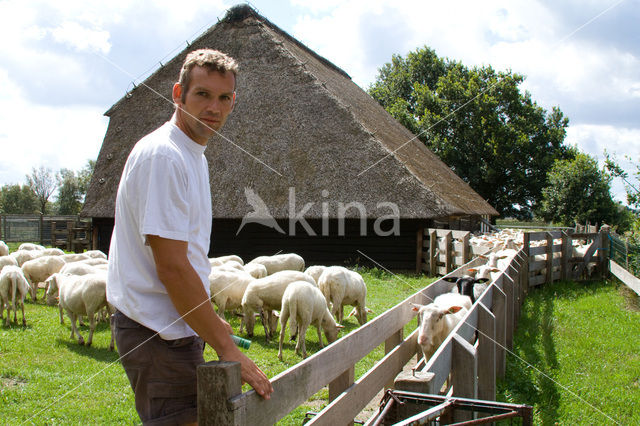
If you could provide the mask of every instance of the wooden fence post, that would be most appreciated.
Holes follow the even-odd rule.
[[[528,292],[529,282],[529,273],[530,275],[529,269],[530,247],[530,233],[525,232],[523,236],[523,247],[525,262],[526,267],[524,269],[525,275],[525,279],[524,283]]]
[[[198,424],[215,426],[226,425],[238,425],[241,423],[240,414],[235,410],[230,410],[228,404],[228,400],[242,393],[241,368],[239,362],[212,361],[201,365],[197,367],[197,394],[198,416]]]
[[[463,265],[469,262],[470,261],[472,256],[470,246],[470,233],[467,233],[462,239],[462,263]]]
[[[403,339],[403,328],[394,333],[385,341],[384,345],[385,355],[389,353],[394,349],[400,344],[402,343]],[[393,378],[384,388],[393,388],[394,380]]]
[[[478,365],[481,366],[478,370],[478,398],[484,400],[495,400],[496,392],[496,344],[495,340],[496,318],[482,303],[478,303],[478,321],[477,325],[478,335]]]
[[[434,277],[437,276],[437,260],[438,256],[437,249],[437,233],[435,229],[429,229],[429,264],[430,276]]]
[[[494,288],[492,295],[492,311],[496,320],[495,326],[496,356],[496,375],[501,378],[504,377],[506,369],[506,305],[506,294],[496,285]]]
[[[452,340],[451,381],[453,389],[453,396],[476,399],[477,397],[477,357],[475,348],[459,335],[455,334]],[[473,418],[473,412],[459,410],[454,412],[454,420],[457,421],[469,420]]]
[[[601,277],[605,277],[609,275],[609,263],[610,253],[609,253],[611,244],[610,243],[609,236],[610,228],[607,226],[602,226],[600,230],[599,235],[600,240],[599,245],[600,250],[598,252],[599,261],[600,265]],[[628,243],[625,239],[625,247],[627,252],[626,261],[626,267],[628,271]]]
[[[547,242],[546,251],[546,274],[545,283],[552,283],[553,281],[553,237],[551,233],[547,231],[546,238],[546,244]]]
[[[338,397],[343,392],[354,383],[355,377],[354,367],[351,367],[340,375],[335,379],[329,383],[329,401],[332,401]]]
[[[561,264],[561,276],[562,280],[569,280],[570,274],[570,267],[569,260],[572,255],[572,238],[568,234],[563,231],[562,234],[562,248],[561,255],[562,253]]]
[[[420,226],[417,231],[417,234],[416,238],[417,242],[416,251],[416,274],[422,274],[423,251],[423,243],[424,229]]]
[[[505,323],[506,324],[505,331],[506,339],[505,344],[506,348],[511,349],[513,345],[514,321],[514,285],[512,279],[507,275],[503,273],[503,290],[506,296],[505,301],[506,320]]]
[[[44,235],[43,224],[44,226],[43,214],[40,214],[39,221],[39,244],[43,246],[44,244]]]
[[[454,254],[453,245],[453,239],[452,230],[446,233],[444,238],[446,247],[445,254],[445,269],[447,275],[453,270],[453,258]]]

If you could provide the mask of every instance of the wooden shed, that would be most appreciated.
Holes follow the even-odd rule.
[[[477,229],[480,218],[499,214],[409,131],[394,119],[343,71],[299,42],[248,6],[242,5],[231,8],[224,18],[194,41],[189,46],[116,103],[105,113],[110,119],[82,214],[93,219],[99,248],[107,252],[112,231],[117,188],[127,156],[137,141],[169,119],[172,114],[171,90],[187,53],[198,48],[214,48],[229,54],[239,62],[240,70],[237,81],[237,104],[220,135],[213,137],[206,150],[210,172],[213,217],[210,255],[237,254],[247,260],[259,255],[292,252],[301,254],[309,264],[378,264],[394,270],[415,268],[417,232],[440,222],[454,228]]]

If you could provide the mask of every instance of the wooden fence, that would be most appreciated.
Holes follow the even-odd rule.
[[[70,215],[45,215],[33,214],[31,215],[0,215],[0,240],[7,242],[32,242],[61,248],[71,251],[81,251],[92,246],[93,235],[91,219]]]
[[[520,308],[530,286],[539,285],[538,271],[542,264],[529,261],[529,255],[546,254],[543,263],[547,268],[543,280],[550,282],[564,276],[579,277],[592,260],[602,260],[606,250],[602,250],[603,234],[574,234],[541,232],[528,234],[524,248],[518,252],[509,265],[492,282],[464,318],[427,363],[418,364],[416,374],[397,376],[410,359],[418,353],[417,330],[405,338],[402,330],[415,316],[410,303],[427,304],[438,295],[449,291],[454,285],[441,279],[414,294],[376,318],[272,379],[274,391],[270,400],[264,400],[253,391],[241,392],[240,364],[227,362],[210,362],[198,368],[198,418],[201,425],[272,425],[300,405],[325,386],[329,387],[329,404],[307,424],[314,425],[348,425],[382,389],[394,386],[399,389],[432,394],[451,392],[454,397],[495,400],[496,378],[504,376],[506,365],[506,351],[512,348],[514,331],[520,316]],[[385,356],[358,380],[354,380],[354,365],[381,344],[385,346]],[[571,259],[570,254],[554,259],[554,253],[570,253],[571,238],[589,239],[593,242],[583,259]],[[482,264],[483,260],[476,258],[448,274],[452,276],[463,275],[468,268]],[[462,411],[453,413],[455,420],[470,419],[473,413]],[[547,243],[541,248],[531,247],[531,242],[542,239]],[[598,249],[601,256],[593,258]],[[558,265],[559,271],[552,270]]]
[[[471,260],[472,256],[471,247],[469,241],[472,234],[468,231],[463,231],[430,228],[418,230],[417,272],[423,272],[430,276],[445,275],[462,266]]]

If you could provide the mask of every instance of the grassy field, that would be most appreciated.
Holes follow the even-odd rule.
[[[534,423],[540,425],[563,425],[640,424],[640,314],[636,295],[625,286],[607,282],[588,282],[582,283],[560,282],[530,291],[525,301],[515,337],[513,354],[507,355],[507,375],[499,384],[498,400],[534,405]]]
[[[98,324],[92,348],[80,346],[70,338],[70,325],[67,317],[64,325],[60,325],[58,308],[46,306],[40,299],[35,305],[30,300],[25,304],[27,327],[13,325],[0,327],[0,424],[48,424],[52,425],[87,424],[140,424],[134,408],[133,395],[123,369],[117,361],[117,353],[108,351],[110,334],[107,323]],[[369,318],[377,316],[434,280],[426,277],[395,276],[376,270],[362,271],[368,286],[367,306],[373,310]],[[294,352],[294,344],[286,344],[282,363],[277,357],[278,342],[265,343],[263,328],[257,324],[252,344],[247,353],[271,378],[302,360]],[[305,405],[299,407],[281,421],[281,425],[300,425],[307,411],[318,411],[325,403],[328,393],[325,387]],[[356,365],[356,377],[360,376],[384,355],[381,347]],[[311,327],[307,334],[307,352],[312,354],[319,350],[315,328]],[[344,321],[345,329],[340,335],[344,335],[359,326],[354,317]],[[218,359],[212,349],[207,346],[205,360]],[[236,331],[240,323],[234,317],[230,322]],[[86,340],[88,334],[88,326],[79,328]],[[415,320],[408,327],[415,327]]]
[[[498,400],[534,405],[536,424],[640,424],[640,327],[640,317],[635,300],[611,282],[591,283],[559,283],[531,291],[525,303],[516,335],[513,353],[507,354],[507,377],[499,382]],[[99,324],[92,348],[82,347],[70,339],[70,326],[67,318],[61,326],[57,307],[26,303],[27,327],[13,325],[0,327],[0,424],[140,424],[134,409],[132,392],[115,353],[108,351],[109,331],[106,323]],[[375,269],[362,272],[369,288],[367,304],[374,311],[373,318],[430,283],[432,279],[404,275],[394,276]],[[249,353],[270,378],[296,364],[300,359],[294,352],[293,344],[286,344],[283,363],[277,359],[277,342],[265,343],[262,327],[258,326]],[[319,411],[325,404],[328,390],[324,389],[279,422],[278,425],[300,425],[307,411]],[[360,376],[384,354],[381,346],[356,366],[356,377]],[[307,349],[311,355],[319,349],[314,328],[307,333]],[[345,323],[344,335],[357,327],[355,319],[350,317]],[[204,359],[216,359],[214,352],[208,347]],[[85,326],[80,329],[85,337],[89,329]],[[231,319],[235,330],[239,324],[237,319]],[[416,327],[413,320],[406,329]]]

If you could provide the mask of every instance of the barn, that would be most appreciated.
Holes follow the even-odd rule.
[[[237,103],[221,134],[213,137],[206,150],[210,173],[213,217],[210,256],[237,254],[245,259],[281,252],[297,252],[311,264],[347,264],[376,265],[395,270],[416,269],[417,235],[428,227],[476,230],[482,220],[499,214],[410,132],[394,119],[341,69],[312,51],[247,5],[231,8],[223,18],[111,107],[105,114],[110,119],[81,215],[92,218],[97,248],[107,252],[114,223],[114,211],[117,188],[127,156],[137,141],[169,119],[172,114],[171,90],[187,52],[201,48],[218,49],[234,57],[240,64],[237,86]]]

